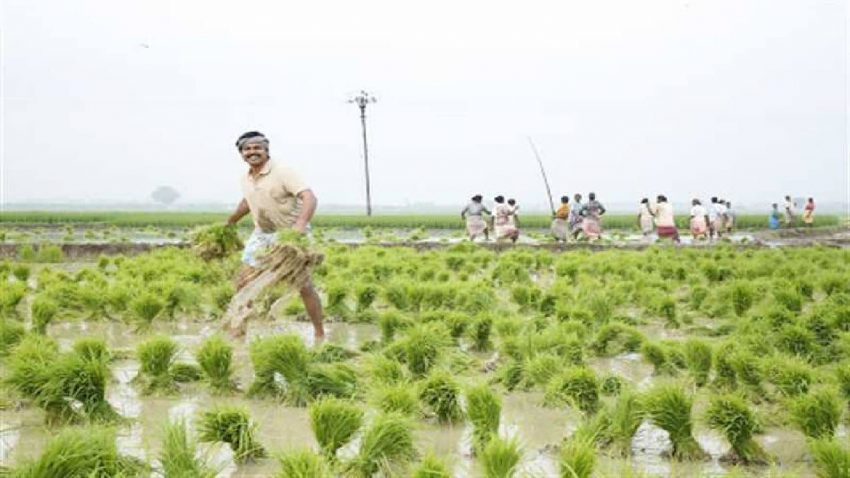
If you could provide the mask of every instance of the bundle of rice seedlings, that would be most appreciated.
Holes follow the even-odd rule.
[[[522,452],[518,442],[514,439],[504,439],[498,436],[491,439],[484,449],[479,455],[482,471],[485,478],[509,478],[515,475],[517,468],[522,456]]]
[[[391,413],[377,415],[370,426],[363,433],[358,453],[348,465],[349,471],[356,476],[365,478],[373,476],[381,470],[388,476],[392,476],[393,467],[402,466],[414,459],[416,455],[412,430],[412,423],[406,418],[397,414]]]
[[[407,416],[414,416],[418,414],[420,410],[419,402],[414,387],[406,383],[401,383],[396,385],[380,385],[374,388],[371,393],[371,403],[379,410],[386,413],[395,412]]]
[[[805,395],[799,396],[792,402],[791,409],[792,420],[806,436],[817,439],[824,438],[830,438],[834,435],[842,413],[842,403],[837,393],[832,388],[818,388]]]
[[[544,402],[549,405],[556,405],[562,403],[568,403],[585,413],[592,414],[599,409],[599,385],[596,375],[591,369],[584,367],[571,367],[556,375],[550,382],[545,391]]]
[[[202,376],[202,370],[198,365],[187,363],[175,363],[169,368],[169,373],[174,381],[178,383],[183,383],[194,382],[200,380]]]
[[[232,360],[233,348],[224,338],[219,335],[214,335],[204,340],[200,347],[196,353],[196,358],[204,374],[204,376],[213,390],[219,392],[229,392],[236,388],[233,379],[233,371]]]
[[[27,331],[24,326],[18,322],[10,319],[2,318],[4,319],[0,319],[0,357],[8,355],[14,347],[21,341]]]
[[[190,239],[193,245],[193,249],[199,256],[205,260],[221,259],[236,251],[241,250],[243,246],[242,242],[238,236],[238,230],[236,225],[227,225],[217,224],[198,229],[193,232]]]
[[[841,391],[845,398],[850,402],[850,361],[844,363],[839,365],[836,369],[836,376]]]
[[[176,391],[176,383],[170,372],[178,351],[178,344],[168,336],[157,336],[139,344],[137,348],[137,356],[141,364],[139,375],[134,379],[141,383],[145,393],[170,393]]]
[[[294,335],[279,335],[258,339],[250,344],[250,355],[256,377],[249,390],[249,396],[273,396],[282,397],[285,390],[278,385],[274,375],[279,374],[285,381],[289,389],[306,387],[306,376],[310,355],[300,338]],[[302,390],[299,394],[303,395],[307,393]]]
[[[844,446],[834,439],[822,439],[809,441],[809,448],[813,458],[816,476],[819,478],[850,478],[850,450],[845,442]]]
[[[139,478],[149,475],[148,467],[137,459],[121,455],[117,449],[115,433],[110,429],[93,426],[65,428],[49,441],[38,458],[24,463],[13,471],[13,476],[23,478],[94,477],[112,477]]]
[[[763,362],[766,367],[768,380],[778,388],[781,393],[787,396],[795,396],[807,393],[813,381],[813,375],[812,368],[805,362],[797,358],[793,358],[782,355],[775,355],[770,357],[766,357]]]
[[[549,353],[543,353],[535,356],[524,363],[524,378],[527,386],[545,386],[563,365],[563,360],[557,356]]]
[[[28,290],[25,282],[19,282],[11,283],[5,282],[0,282],[3,285],[0,289],[0,318],[5,320],[17,317],[18,315],[17,307],[22,301]]]
[[[394,339],[396,330],[406,326],[408,322],[401,312],[394,310],[389,310],[380,314],[378,321],[381,332],[382,340],[385,343],[390,343]]]
[[[336,458],[337,450],[347,444],[361,427],[363,419],[363,411],[351,402],[332,397],[328,397],[317,401],[310,405],[309,412],[311,427],[322,452],[332,461]]]
[[[452,476],[449,467],[444,460],[436,456],[433,452],[428,452],[422,459],[413,470],[411,476],[414,478],[451,478]]]
[[[460,394],[460,389],[458,384],[447,371],[441,370],[435,370],[421,383],[419,393],[419,398],[425,406],[436,418],[439,423],[453,423],[461,421],[464,415],[459,402]]]
[[[221,406],[202,413],[198,427],[199,440],[205,442],[224,442],[229,444],[234,453],[234,460],[239,463],[266,456],[266,452],[262,445],[256,440],[256,433],[257,425],[253,423],[247,409],[229,406]]]
[[[165,430],[165,435],[159,458],[164,476],[170,477],[214,478],[217,473],[202,460],[197,457],[197,446],[189,437],[185,421],[167,423]]]
[[[400,362],[391,358],[381,355],[372,355],[367,362],[367,367],[368,375],[374,384],[386,384],[390,385],[399,383],[405,381],[405,372]]]
[[[38,294],[33,300],[31,307],[32,327],[35,332],[42,334],[46,332],[47,327],[57,315],[59,308],[56,302],[44,294]]]
[[[629,390],[619,395],[613,406],[608,410],[608,414],[610,421],[607,431],[611,441],[611,445],[615,453],[621,456],[631,456],[631,445],[633,438],[643,419],[644,414],[639,397],[638,395]]]
[[[359,283],[355,288],[355,295],[357,302],[356,311],[361,312],[367,309],[371,306],[378,294],[379,290],[376,285],[368,283]]]
[[[410,327],[403,338],[395,343],[401,353],[401,358],[415,378],[420,377],[429,372],[438,359],[442,348],[450,342],[444,329],[435,324],[424,324]]]
[[[675,372],[675,369],[669,360],[666,348],[661,344],[650,342],[644,342],[641,347],[640,351],[643,358],[653,365],[654,369],[654,375],[671,374]]]
[[[488,351],[493,347],[490,338],[493,322],[493,318],[488,314],[479,314],[471,324],[470,337],[472,340],[472,349],[478,351]]]
[[[737,280],[731,286],[731,296],[735,312],[738,317],[742,317],[745,313],[754,303],[756,296],[756,290],[749,281],[741,280]]]
[[[305,405],[307,400],[327,396],[343,398],[350,398],[354,396],[357,390],[357,378],[356,371],[346,363],[310,363],[307,369],[306,384],[307,396],[303,398],[297,395],[292,395],[290,401],[297,405]]]
[[[334,476],[332,472],[331,468],[322,456],[315,453],[308,449],[299,449],[301,450],[289,451],[279,456],[280,469],[275,478],[330,478]]]
[[[596,462],[596,448],[593,440],[581,439],[574,438],[567,441],[562,447],[559,454],[559,469],[561,478],[591,478]]]
[[[730,444],[732,449],[722,459],[733,463],[754,464],[767,464],[770,460],[767,454],[752,437],[758,428],[756,417],[743,399],[735,395],[713,396],[706,412],[706,421],[710,427],[722,432]]]
[[[609,375],[604,377],[601,384],[601,390],[602,394],[609,396],[615,396],[619,394],[623,387],[623,380],[619,376],[613,375]]]
[[[710,345],[704,341],[697,339],[690,339],[685,343],[684,352],[687,366],[697,386],[701,387],[707,384],[712,365],[712,349]]]
[[[657,426],[668,432],[672,447],[672,456],[677,459],[686,460],[698,460],[705,459],[709,456],[700,446],[693,436],[692,429],[691,411],[693,399],[685,393],[680,385],[674,384],[660,384],[647,392],[642,401],[641,406],[651,421]]]
[[[152,321],[164,310],[166,303],[159,296],[149,291],[145,291],[140,294],[129,303],[128,307],[134,318],[140,321],[143,328],[151,325]]]
[[[466,399],[467,415],[473,426],[473,450],[480,452],[493,436],[497,436],[500,421],[501,407],[502,407],[501,400],[497,394],[495,394],[489,386],[485,384],[481,384],[467,388]]]
[[[343,362],[355,357],[359,354],[338,345],[327,343],[325,343],[317,350],[312,351],[312,360],[316,362],[325,363]]]

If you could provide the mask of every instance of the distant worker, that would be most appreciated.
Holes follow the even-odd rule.
[[[498,241],[504,239],[508,239],[515,243],[518,236],[518,231],[513,224],[511,217],[513,210],[505,201],[504,197],[500,195],[494,198],[495,204],[493,212],[493,219],[495,238]]]
[[[725,227],[725,231],[730,234],[731,234],[736,223],[737,215],[732,207],[732,203],[729,201],[725,201],[726,214]]]
[[[659,238],[671,238],[675,243],[679,243],[680,239],[677,226],[676,228],[674,213],[672,205],[668,202],[667,197],[663,195],[658,195],[655,207],[653,211],[655,218],[656,228]]]
[[[725,224],[725,205],[719,201],[717,197],[712,197],[711,200],[708,211],[709,221],[709,238],[713,240],[715,236],[719,239],[723,235]]]
[[[814,217],[815,205],[813,198],[809,197],[806,204],[804,209],[803,218],[804,223],[808,228],[813,226]]]
[[[467,232],[470,240],[474,241],[479,235],[484,234],[485,241],[489,239],[489,233],[487,223],[481,214],[491,215],[491,213],[482,203],[482,195],[478,194],[471,198],[471,202],[462,210],[461,217],[466,223]]]
[[[781,216],[778,207],[778,203],[772,203],[772,210],[769,217],[769,229],[776,230],[780,228],[780,220]]]
[[[520,226],[519,215],[518,216],[519,207],[517,204],[515,199],[511,198],[506,201],[508,205],[511,209],[511,214],[510,216],[511,222],[518,232],[519,233]]]
[[[570,231],[574,239],[577,239],[582,230],[582,222],[583,218],[581,214],[583,207],[581,194],[576,193],[574,196],[574,202],[570,210],[569,223],[570,227]]]
[[[700,200],[696,198],[692,200],[692,207],[690,213],[690,230],[694,240],[696,240],[700,238],[705,239],[708,237],[709,219],[708,213],[705,207],[702,205]]]
[[[796,214],[796,205],[792,200],[790,195],[785,195],[784,212],[784,222],[786,227],[793,227],[795,222]]]
[[[569,197],[565,195],[561,197],[561,203],[554,215],[551,227],[551,232],[556,241],[566,243],[569,231],[569,220],[571,209],[570,211]]]
[[[594,192],[590,192],[588,198],[588,202],[584,204],[581,211],[582,221],[582,231],[589,240],[593,241],[601,237],[602,228],[601,225],[601,217],[605,214],[606,210],[602,204],[597,200]]]
[[[644,238],[649,238],[654,230],[654,214],[648,198],[643,198],[641,200],[637,217],[638,225]]]

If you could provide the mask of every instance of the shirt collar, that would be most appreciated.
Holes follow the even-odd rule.
[[[252,179],[255,179],[259,177],[267,175],[271,170],[272,168],[272,161],[273,160],[269,159],[262,168],[257,175],[258,176],[253,176],[251,173],[250,166],[248,171],[247,176]]]

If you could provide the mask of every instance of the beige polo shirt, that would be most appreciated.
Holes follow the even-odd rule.
[[[292,226],[301,212],[301,201],[296,197],[299,193],[310,188],[293,169],[269,159],[261,171],[255,176],[248,172],[242,177],[241,184],[243,195],[247,202],[256,228],[264,232],[273,232],[281,228],[288,228]]]

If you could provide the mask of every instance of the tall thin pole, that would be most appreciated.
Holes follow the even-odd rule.
[[[365,112],[367,104],[374,103],[378,100],[365,91],[361,90],[360,94],[348,100],[349,103],[355,104],[359,107],[362,131],[364,161],[366,190],[367,216],[371,216],[372,211],[371,204],[371,193],[368,154],[366,123],[366,116]]]
[[[534,143],[531,137],[527,137],[528,141],[532,149],[539,166],[544,182],[546,188],[547,194],[550,204],[550,208],[554,216],[555,212],[554,203],[548,179],[543,166],[542,160]]]

